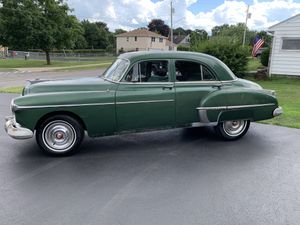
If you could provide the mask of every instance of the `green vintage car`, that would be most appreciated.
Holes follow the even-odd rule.
[[[12,116],[6,118],[5,128],[9,136],[18,139],[31,138],[35,134],[37,142],[43,151],[52,154],[61,155],[74,153],[82,142],[85,132],[91,137],[112,135],[130,131],[130,132],[181,127],[206,126],[214,126],[217,133],[222,137],[228,140],[234,140],[243,136],[247,131],[251,121],[265,120],[281,114],[282,108],[278,104],[274,91],[262,89],[258,84],[245,80],[237,78],[227,66],[217,58],[204,54],[185,52],[138,52],[122,54],[100,77],[71,80],[43,81],[39,80],[30,82],[24,89],[22,95],[12,100],[11,105]]]

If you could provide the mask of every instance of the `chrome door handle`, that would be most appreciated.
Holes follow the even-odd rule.
[[[166,85],[165,87],[164,85],[162,89],[165,90],[172,90],[174,86],[175,85]]]
[[[222,86],[222,84],[213,84],[212,87],[214,88],[218,88],[216,89],[220,90]]]

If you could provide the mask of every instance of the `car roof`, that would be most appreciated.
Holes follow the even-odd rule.
[[[119,56],[119,58],[130,60],[129,61],[132,63],[143,60],[147,60],[152,59],[152,60],[159,59],[173,59],[192,60],[199,61],[204,64],[205,64],[214,70],[217,74],[216,74],[219,78],[221,80],[232,80],[236,79],[235,75],[232,72],[224,63],[215,57],[212,56],[207,54],[194,52],[178,51],[137,51],[135,52],[124,53]]]

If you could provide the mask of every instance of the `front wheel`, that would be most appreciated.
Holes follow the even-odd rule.
[[[36,138],[37,142],[43,151],[49,154],[54,155],[68,155],[72,154],[77,150],[83,139],[84,135],[84,130],[81,125],[77,120],[72,117],[65,115],[59,115],[53,116],[45,120],[37,127],[36,132]]]
[[[227,140],[235,140],[240,138],[245,135],[248,130],[250,125],[250,121],[248,120],[235,120],[231,121],[225,121],[218,124],[215,128],[216,132],[223,138]]]

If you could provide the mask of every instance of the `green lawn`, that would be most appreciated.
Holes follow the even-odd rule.
[[[278,117],[268,120],[262,121],[262,123],[266,123],[271,124],[296,128],[300,128],[300,78],[273,78],[268,80],[262,81],[257,81],[252,78],[248,77],[248,79],[256,82],[262,86],[263,88],[268,89],[275,90],[277,94],[279,105],[283,107],[284,114]],[[21,93],[23,87],[13,87],[9,88],[0,88],[0,92],[11,93]]]
[[[278,102],[279,100],[279,105],[283,107],[284,114],[278,117],[268,120],[262,121],[262,123],[266,123],[271,124],[296,128],[300,128],[300,78],[287,78],[277,77],[273,78],[263,81],[257,81],[252,78],[249,79],[261,85],[263,88],[268,89],[275,90],[277,94]]]
[[[259,62],[261,61],[255,58],[249,57],[248,59],[248,63],[246,67],[246,71],[255,71],[261,67],[262,67],[262,64]]]
[[[6,88],[0,88],[0,93],[14,93],[21,94],[23,89],[23,87],[8,87]]]
[[[113,61],[116,57],[102,57],[100,58],[93,58],[93,61],[73,61],[69,62],[63,61],[53,61],[52,60],[51,65],[47,65],[45,60],[26,60],[28,61],[21,59],[0,59],[0,68],[6,68],[4,69],[15,68],[25,68],[46,67],[64,67],[75,66],[86,65],[95,64],[93,65],[104,63],[108,63]]]

